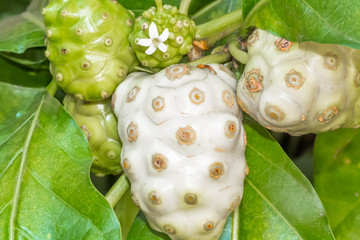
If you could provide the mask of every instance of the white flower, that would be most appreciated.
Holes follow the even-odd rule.
[[[157,48],[161,51],[165,53],[167,51],[168,47],[167,45],[163,43],[167,40],[169,36],[169,32],[168,28],[164,29],[164,30],[160,36],[159,35],[155,22],[151,22],[149,29],[149,35],[150,39],[139,39],[138,44],[142,46],[149,47],[145,52],[148,56],[154,53]]]

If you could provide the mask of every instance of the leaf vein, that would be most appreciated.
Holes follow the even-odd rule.
[[[91,221],[91,219],[79,212],[76,208],[72,206],[68,203],[56,193],[45,184],[33,171],[27,167],[26,169],[37,183],[38,183],[54,197],[58,200],[65,206],[72,210],[77,214],[88,221],[89,222],[101,232],[99,228]]]
[[[23,148],[20,148],[14,155],[10,160],[8,164],[4,170],[0,175],[0,180],[6,172],[10,167],[18,156],[19,156],[22,151],[23,153]]]
[[[289,227],[298,238],[299,239],[303,239],[300,234],[290,223],[286,217],[282,215],[280,211],[270,202],[270,200],[265,197],[257,187],[256,189],[256,187],[249,178],[245,178],[245,182],[246,180],[252,188],[257,192],[264,201],[268,204]]]

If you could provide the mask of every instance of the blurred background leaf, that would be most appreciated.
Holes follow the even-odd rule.
[[[195,13],[191,15],[191,17],[198,25],[209,21],[217,18],[225,14],[235,10],[241,8],[243,0],[217,0],[208,4]]]
[[[360,129],[340,129],[335,131],[321,134],[317,136],[314,148],[314,185],[324,205],[330,220],[330,224],[337,239],[345,239],[354,240],[359,239],[360,233],[360,151]]]
[[[0,69],[4,70],[0,73],[0,82],[5,82],[10,83],[16,85],[36,87],[42,87],[47,85],[51,81],[52,77],[50,73],[47,69],[36,69],[29,67],[24,66],[14,62],[13,61],[3,57],[2,58],[0,54]]]
[[[46,4],[47,4],[47,0],[32,0],[31,2],[25,11],[19,14],[0,19],[0,51],[12,52],[17,53],[21,53],[25,52],[28,48],[35,47],[39,47],[44,46],[44,38],[45,28],[41,11]]]

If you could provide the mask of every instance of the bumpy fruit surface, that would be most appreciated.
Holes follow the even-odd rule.
[[[121,143],[117,134],[117,120],[112,110],[110,98],[105,100],[99,101],[84,102],[68,95],[64,98],[64,107],[72,116],[86,136],[93,154],[93,162],[90,170],[99,176],[102,176],[108,174],[118,174],[122,172],[122,169],[120,163]]]
[[[173,239],[219,239],[227,217],[240,203],[243,192],[243,183],[247,168],[244,154],[246,137],[242,123],[242,113],[235,100],[236,79],[227,68],[220,64],[203,65],[199,68],[183,64],[175,64],[155,74],[133,73],[118,87],[113,96],[113,105],[116,115],[119,119],[118,129],[123,145],[121,161],[124,170],[131,182],[133,200],[144,212],[152,228],[167,234]]]
[[[135,23],[134,30],[130,35],[130,39],[131,45],[142,65],[149,67],[166,67],[179,62],[183,56],[192,50],[192,43],[195,36],[195,23],[185,15],[178,12],[177,8],[166,4],[160,9],[153,7],[144,12],[141,16],[136,19]]]
[[[274,131],[287,132],[292,135],[300,135],[310,133],[317,133],[334,130],[341,127],[359,127],[360,115],[360,51],[342,46],[331,44],[321,44],[313,42],[305,42],[301,43],[291,42],[261,30],[257,29],[250,36],[247,41],[249,59],[237,88],[237,101],[244,111],[248,113],[262,125]]]
[[[64,89],[67,93],[83,100],[100,100],[111,96],[117,85],[121,82],[136,63],[136,57],[131,49],[128,40],[128,35],[132,31],[134,19],[132,15],[115,0],[50,0],[49,4],[43,11],[44,19],[46,27],[46,38],[45,43],[47,47],[45,54],[50,59],[50,71],[57,81],[59,86]]]

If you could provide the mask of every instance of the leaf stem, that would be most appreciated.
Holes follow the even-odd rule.
[[[229,53],[227,52],[222,52],[218,53],[209,55],[206,56],[193,61],[189,62],[190,65],[197,66],[198,64],[202,64],[219,63],[223,63],[228,61],[231,60],[231,57]]]
[[[55,79],[53,79],[47,87],[47,89],[48,93],[52,96],[54,96],[56,92],[58,89],[58,85]]]
[[[197,26],[195,40],[206,40],[208,46],[212,46],[220,39],[234,32],[240,28],[242,24],[243,19],[242,18],[242,8],[240,8],[215,19]]]
[[[240,49],[240,43],[236,40],[234,40],[229,43],[229,51],[232,57],[236,59],[238,61],[243,64],[246,64],[248,61],[248,53]]]
[[[128,189],[130,186],[129,180],[127,178],[125,174],[122,174],[119,178],[107,193],[105,196],[105,197],[112,207],[114,208],[115,206],[119,201],[123,195]]]
[[[191,0],[181,0],[181,2],[179,8],[179,13],[186,15],[188,15],[188,10],[191,3]]]

